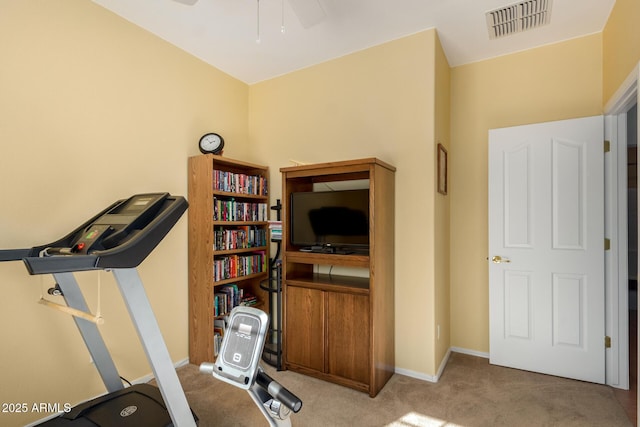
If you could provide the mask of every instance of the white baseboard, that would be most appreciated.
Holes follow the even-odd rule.
[[[450,351],[458,353],[470,355],[484,358],[489,359],[490,356],[489,353],[481,352],[474,350],[467,349],[456,347],[452,347],[451,346]]]
[[[450,357],[451,353],[451,348],[449,348],[446,353],[441,362],[436,375],[437,379],[439,380],[443,373]]]
[[[396,373],[413,378],[435,383],[437,383],[442,375],[452,352],[465,354],[489,359],[489,354],[487,353],[456,347],[450,347],[440,364],[436,375],[430,375],[406,369],[395,367],[395,373]]]
[[[435,383],[437,383],[438,379],[437,376],[428,375],[426,374],[414,371],[396,367],[395,369],[395,373],[407,376],[413,378],[430,382]]]
[[[434,383],[437,383],[443,372],[449,359],[451,353],[451,349],[449,349],[442,360],[438,370],[435,376],[401,368],[395,368],[395,373],[422,380]]]

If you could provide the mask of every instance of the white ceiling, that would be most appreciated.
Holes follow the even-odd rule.
[[[92,0],[104,7],[238,79],[250,84],[284,74],[430,28],[436,28],[450,65],[456,66],[602,31],[616,0],[553,0],[550,24],[539,28],[495,40],[489,40],[485,12],[518,2],[511,0],[260,0],[260,43],[256,42],[257,36],[257,0],[199,0],[192,6],[169,0]],[[305,1],[312,5],[320,4],[325,16],[321,22],[305,29],[291,7],[291,2],[305,5]],[[282,15],[284,15],[285,33],[281,32]]]

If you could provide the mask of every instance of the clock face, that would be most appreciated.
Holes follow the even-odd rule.
[[[224,142],[223,138],[219,135],[215,133],[208,133],[200,138],[199,144],[199,148],[202,153],[208,154],[210,153],[217,154],[221,152],[224,146]]]

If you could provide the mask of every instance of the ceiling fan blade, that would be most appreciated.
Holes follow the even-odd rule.
[[[175,0],[173,1],[178,2],[187,5],[191,6],[198,2],[198,0]]]
[[[304,28],[309,28],[323,21],[326,15],[318,0],[289,0],[290,5]]]

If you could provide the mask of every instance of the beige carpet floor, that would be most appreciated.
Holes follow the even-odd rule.
[[[409,427],[462,426],[466,427],[495,426],[633,426],[610,387],[489,365],[486,359],[453,352],[439,383],[431,383],[395,374],[375,399],[366,394],[289,371],[278,372],[267,365],[263,365],[268,374],[301,398],[304,402],[301,412],[292,416],[292,426],[386,426]],[[178,373],[192,408],[200,418],[200,426],[268,426],[246,392],[199,373],[198,366],[189,365],[179,369]]]

